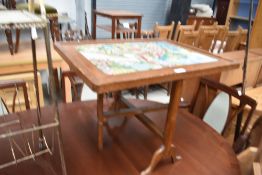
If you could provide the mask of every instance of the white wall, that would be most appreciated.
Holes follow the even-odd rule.
[[[76,11],[75,0],[44,0],[46,4],[48,4],[54,7],[58,10],[58,13],[66,13],[64,12],[68,13],[69,17],[73,19],[74,21],[76,18]]]
[[[58,13],[68,13],[69,17],[76,21],[76,8],[75,1],[79,1],[77,0],[45,0],[45,3],[50,5],[54,7],[58,10]],[[89,28],[91,31],[91,11],[92,13],[91,6],[91,0],[84,0],[84,9],[87,13],[87,19]]]

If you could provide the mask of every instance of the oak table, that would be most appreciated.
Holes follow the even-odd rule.
[[[133,118],[128,120],[128,123],[122,132],[115,137],[112,137],[106,134],[105,138],[107,141],[107,149],[98,153],[94,143],[96,139],[95,133],[96,115],[96,101],[89,101],[87,102],[76,102],[68,104],[60,104],[59,109],[61,120],[61,125],[65,154],[66,164],[68,175],[81,175],[85,174],[106,175],[128,174],[137,175],[148,163],[151,157],[152,151],[161,144],[161,140],[155,137],[146,129],[141,127],[140,122]],[[224,138],[197,117],[183,110],[178,110],[177,125],[173,138],[177,151],[183,158],[171,167],[169,164],[170,160],[166,161],[153,172],[152,175],[172,175],[176,174],[187,175],[240,175],[240,169],[235,155],[231,147]],[[60,175],[59,159],[57,155],[57,151],[55,148],[53,157],[48,156],[40,157],[34,161],[29,160],[15,166],[0,170],[0,175]],[[10,150],[8,144],[5,140],[0,140],[0,146],[1,150],[0,163],[2,163],[6,160],[11,157]],[[30,111],[17,114],[12,114],[7,118],[18,117],[24,121],[34,120],[35,115],[35,111]],[[165,123],[166,110],[154,113],[150,113],[149,117],[156,122],[162,125]],[[139,100],[133,100],[129,102],[137,106],[151,106],[158,105],[158,103]],[[52,119],[52,114],[50,108],[42,108],[43,114],[42,121]],[[49,144],[52,133],[45,132]],[[110,102],[105,102],[105,107],[109,107]],[[0,124],[2,119],[0,117]]]
[[[55,48],[58,52],[68,64],[72,70],[76,72],[93,91],[97,92],[98,144],[98,149],[103,150],[103,130],[104,126],[110,128],[107,121],[113,117],[129,117],[134,116],[161,139],[163,143],[155,152],[149,166],[140,174],[149,174],[158,163],[161,160],[168,157],[176,158],[175,147],[173,144],[173,136],[176,124],[176,116],[180,99],[183,79],[213,74],[226,70],[239,67],[239,64],[225,59],[223,59],[199,50],[193,50],[193,48],[185,48],[185,46],[178,45],[171,41],[155,39],[156,40],[137,40],[127,41],[107,40],[78,42],[72,43],[56,43]],[[135,107],[122,97],[120,91],[123,90],[153,84],[161,83],[172,82],[172,88],[170,97],[170,101],[168,105],[160,105],[156,107]],[[168,109],[166,123],[163,132],[144,113],[149,112],[167,109]],[[104,111],[103,101],[105,92],[116,92],[114,96],[115,99],[110,111]]]
[[[126,32],[137,32],[137,38],[140,38],[141,36],[141,28],[142,14],[140,14],[132,12],[120,10],[93,10],[93,26],[92,35],[93,39],[96,39],[96,27],[98,27],[107,31],[111,32],[112,39],[114,39],[116,33]],[[117,27],[117,22],[121,19],[133,19],[137,20],[137,29],[134,31],[131,29],[126,29]],[[97,25],[97,16],[101,16],[106,18],[110,18],[112,20],[112,24],[111,26],[105,25]]]

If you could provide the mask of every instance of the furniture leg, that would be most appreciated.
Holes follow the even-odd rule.
[[[137,38],[141,38],[141,20],[142,20],[140,16],[138,19],[137,33]]]
[[[176,117],[181,94],[182,90],[182,80],[178,80],[180,81],[173,82],[172,85],[170,100],[168,108],[167,118],[165,126],[164,135],[164,145],[161,145],[159,149],[155,152],[149,166],[143,171],[142,170],[141,175],[147,175],[151,173],[152,171],[156,166],[162,159],[171,156],[173,160],[175,157],[175,148],[173,144],[172,145],[173,139],[173,138],[176,122]]]
[[[145,85],[147,86],[144,86],[144,100],[147,100],[148,91],[149,87],[149,85]]]
[[[5,31],[6,37],[8,44],[11,55],[13,55],[13,44],[12,37],[12,33],[10,29],[6,29]]]
[[[20,29],[16,29],[16,40],[15,49],[15,53],[17,53],[19,48],[20,36]]]
[[[92,29],[93,27],[92,34],[93,39],[96,39],[96,22],[97,16],[95,12],[93,15],[93,24]]]
[[[54,78],[55,82],[55,86],[58,93],[59,91],[59,81],[58,72],[58,68],[53,68]]]
[[[97,94],[97,115],[98,119],[97,123],[98,131],[98,149],[99,151],[103,150],[103,127],[104,121],[103,106],[103,102],[104,94]]]
[[[111,30],[112,34],[111,32],[112,36],[112,39],[116,38],[115,37],[116,21],[116,19],[114,18],[112,18],[112,32]]]

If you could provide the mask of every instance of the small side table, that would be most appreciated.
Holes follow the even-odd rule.
[[[96,27],[98,27],[104,30],[111,32],[112,37],[110,38],[114,39],[115,38],[115,34],[118,33],[127,32],[127,30],[132,30],[132,31],[129,32],[136,32],[137,34],[137,38],[140,38],[141,36],[141,28],[142,14],[141,14],[125,11],[111,10],[113,11],[105,10],[93,10],[93,28],[92,33],[93,39],[96,39]],[[136,30],[128,29],[117,28],[117,21],[121,20],[119,19],[136,19],[137,21],[137,28]],[[112,25],[97,25],[96,20],[97,22],[97,16],[101,16],[106,18],[110,18],[112,21]]]

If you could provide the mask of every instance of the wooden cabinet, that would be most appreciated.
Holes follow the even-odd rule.
[[[244,28],[247,28],[248,26],[248,22],[249,10],[250,0],[230,0],[230,2],[228,12],[227,19],[226,23],[229,24],[230,22],[230,29],[233,30],[237,29],[238,26],[240,26]],[[254,0],[253,9],[252,20],[255,17],[259,0]]]
[[[260,0],[259,3],[257,7],[257,12],[255,17],[255,21],[254,21],[251,35],[250,46],[252,48],[262,48],[262,37],[261,33],[262,29],[262,3]]]

